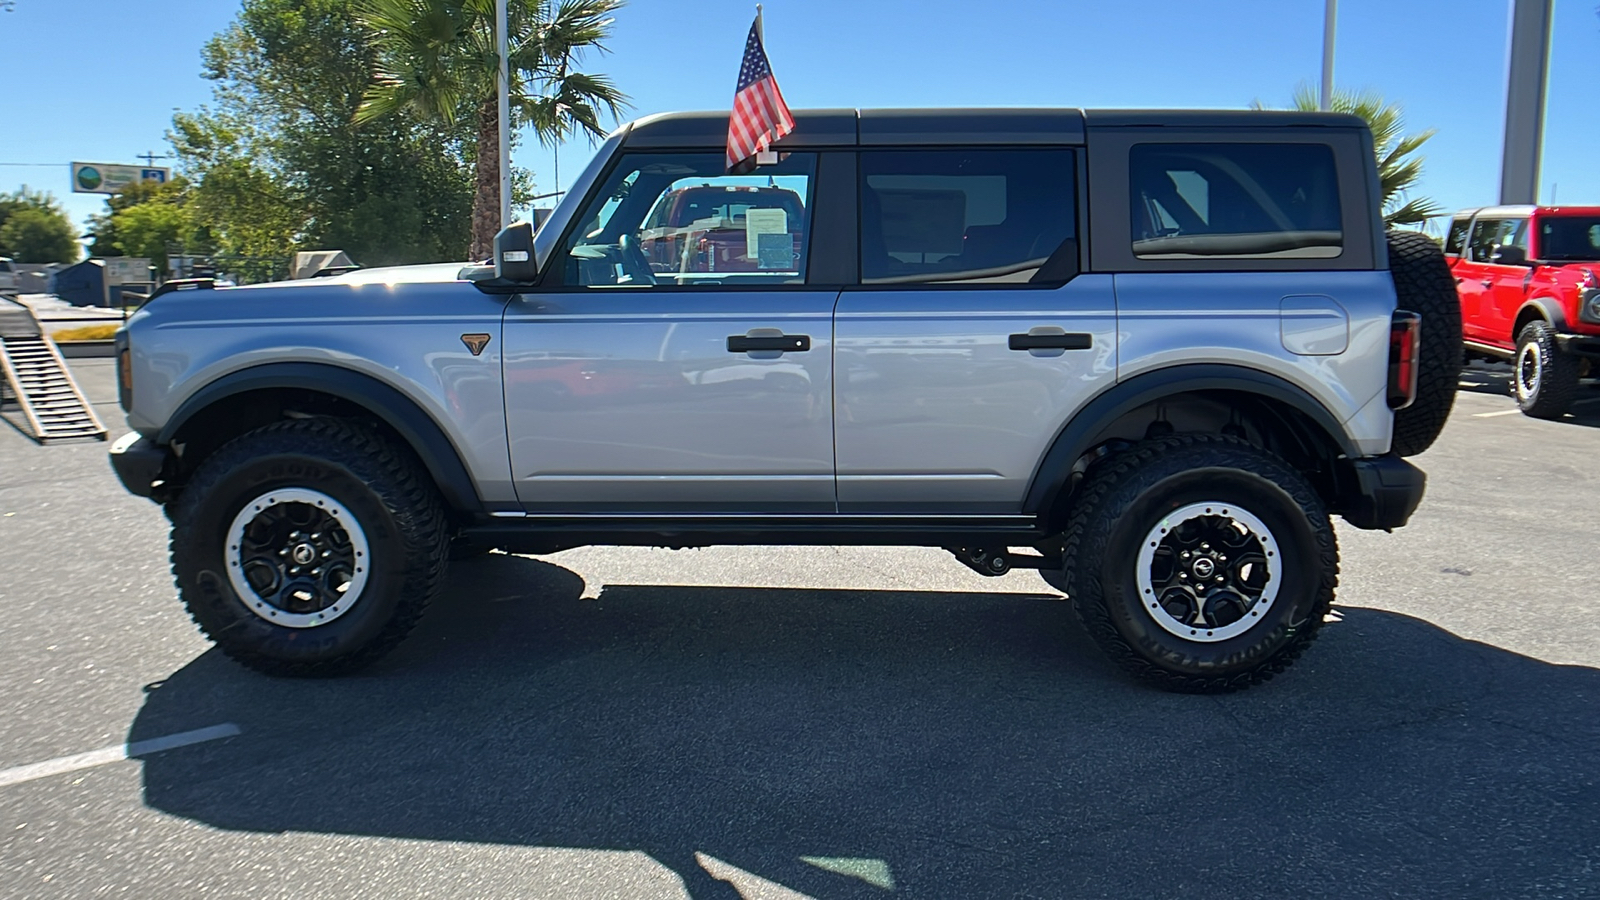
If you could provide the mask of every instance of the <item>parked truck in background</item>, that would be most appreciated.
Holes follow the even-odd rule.
[[[1600,357],[1600,206],[1502,206],[1460,211],[1452,218],[1444,251],[1459,293],[1465,351],[1470,354],[1513,363],[1513,390],[1520,409],[1529,416],[1554,419],[1564,415],[1575,398],[1580,379],[1592,374]]]

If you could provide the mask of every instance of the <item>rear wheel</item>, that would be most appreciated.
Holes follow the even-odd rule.
[[[301,419],[274,423],[230,441],[204,461],[171,508],[173,572],[182,597],[197,625],[231,658],[266,674],[309,676],[341,674],[359,669],[386,654],[409,633],[436,592],[445,565],[447,538],[444,514],[435,490],[411,456],[368,428],[337,419]]]
[[[1186,692],[1226,692],[1258,683],[1287,668],[1314,638],[1332,602],[1337,576],[1337,545],[1328,517],[1312,487],[1284,461],[1239,439],[1217,435],[1184,434],[1145,442],[1093,470],[1068,527],[1066,546],[1066,591],[1091,637],[1111,659],[1142,680],[1165,689]]]
[[[1517,353],[1513,365],[1513,386],[1516,399],[1522,412],[1531,417],[1555,419],[1564,415],[1575,398],[1580,378],[1581,360],[1563,352],[1555,340],[1555,331],[1544,320],[1536,320],[1525,325],[1518,336]]]

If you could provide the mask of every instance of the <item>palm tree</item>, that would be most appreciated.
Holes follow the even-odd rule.
[[[1441,207],[1425,197],[1410,197],[1410,192],[1420,179],[1424,158],[1415,152],[1436,133],[1434,129],[1403,136],[1403,115],[1400,105],[1386,103],[1382,96],[1370,90],[1352,92],[1335,90],[1330,103],[1331,111],[1356,115],[1367,122],[1372,132],[1380,182],[1383,214],[1386,226],[1419,225],[1443,212]],[[1292,108],[1302,111],[1319,110],[1318,90],[1303,82],[1293,93]],[[1257,100],[1252,106],[1259,109],[1265,107]]]
[[[476,182],[470,250],[472,259],[487,258],[500,223],[499,120],[497,98],[498,54],[495,36],[495,0],[360,0],[357,15],[372,32],[377,55],[376,71],[355,119],[360,123],[405,111],[454,129],[459,123],[469,125],[476,134]],[[542,142],[553,143],[572,130],[601,136],[601,113],[617,118],[627,99],[606,77],[574,70],[586,49],[603,50],[622,0],[508,0],[508,46],[513,124],[530,124]]]

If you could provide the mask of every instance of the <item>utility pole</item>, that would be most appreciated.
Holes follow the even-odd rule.
[[[1325,0],[1325,10],[1321,81],[1319,100],[1319,109],[1328,112],[1331,108],[1333,89],[1333,79],[1337,6],[1337,0]]]
[[[499,65],[498,84],[500,205],[500,220],[502,229],[511,223],[511,198],[510,133],[508,31],[508,0],[496,0],[496,22]]]
[[[1553,0],[1512,0],[1511,13],[1506,105],[1500,198],[1500,204],[1536,204],[1541,160]]]
[[[174,158],[170,155],[157,155],[151,150],[144,154],[136,154],[134,158],[139,158],[145,160],[147,166],[154,167],[156,159],[169,159]]]

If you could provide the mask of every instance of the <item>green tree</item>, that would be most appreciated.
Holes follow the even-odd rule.
[[[90,216],[86,222],[87,234],[91,242],[87,250],[90,257],[108,257],[124,255],[118,244],[119,237],[115,225],[116,214],[133,206],[150,201],[174,191],[181,191],[187,184],[180,176],[165,184],[153,182],[137,182],[130,184],[119,193],[107,196],[105,209],[100,213]]]
[[[495,36],[495,0],[360,0],[360,18],[371,31],[378,55],[357,121],[370,124],[406,111],[418,120],[451,129],[464,122],[471,127],[475,177],[470,254],[475,260],[487,257],[500,224],[499,119],[497,100],[498,58]],[[542,141],[556,141],[570,129],[601,135],[601,114],[617,117],[626,98],[606,77],[575,71],[583,55],[590,49],[602,51],[623,0],[510,0],[508,10],[508,47],[513,125],[529,124]]]
[[[1367,122],[1373,134],[1385,224],[1389,226],[1420,225],[1444,210],[1427,197],[1414,197],[1410,194],[1420,181],[1425,158],[1416,151],[1437,132],[1433,129],[1409,135],[1404,134],[1403,110],[1400,105],[1386,102],[1379,93],[1368,90],[1356,92],[1335,90],[1330,103],[1331,111],[1356,115]],[[1302,111],[1314,111],[1320,109],[1317,89],[1304,82],[1295,89],[1291,108]],[[1264,108],[1258,100],[1253,107]]]
[[[168,246],[190,247],[193,243],[194,225],[191,216],[179,197],[169,196],[153,201],[135,204],[113,214],[112,218],[117,237],[116,248],[123,256],[147,258],[163,272],[168,271]]]
[[[400,120],[359,125],[354,121],[377,58],[369,33],[357,20],[352,0],[244,0],[238,19],[204,46],[203,73],[215,83],[212,104],[175,117],[171,138],[180,158],[180,167],[196,182],[188,200],[197,240],[223,253],[282,257],[297,249],[343,249],[365,266],[465,259],[472,189],[465,141],[444,128]]]
[[[32,191],[24,187],[16,193],[0,195],[0,256],[10,257],[19,262],[36,263],[69,263],[77,261],[80,252],[76,230],[54,198],[49,193]]]

